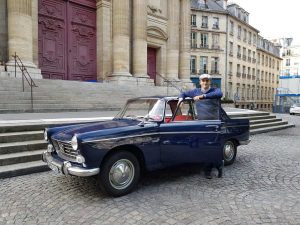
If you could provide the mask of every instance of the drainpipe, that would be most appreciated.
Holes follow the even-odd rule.
[[[225,58],[225,75],[224,73],[225,77],[225,95],[226,99],[228,97],[227,92],[227,76],[228,78],[227,74],[228,70],[227,72],[228,67],[227,69],[228,65],[228,14],[226,14],[226,43]]]

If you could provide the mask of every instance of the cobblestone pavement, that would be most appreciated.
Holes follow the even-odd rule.
[[[147,174],[141,181],[136,191],[129,195],[118,198],[111,198],[103,195],[98,191],[95,180],[82,178],[57,176],[50,172],[0,180],[0,224],[102,224],[152,224],[225,224],[300,224],[300,116],[282,116],[286,119],[296,124],[296,128],[253,136],[251,144],[247,146],[239,147],[237,159],[234,165],[226,167],[222,179],[215,178],[210,181],[204,178],[201,168],[195,167],[180,167]]]

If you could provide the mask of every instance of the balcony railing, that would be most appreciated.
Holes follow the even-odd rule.
[[[242,78],[246,78],[246,73],[242,73]]]
[[[200,48],[204,49],[208,49],[210,47],[206,44],[202,44],[201,43]]]
[[[201,28],[208,28],[208,24],[206,23],[202,23]]]
[[[211,72],[211,74],[220,74],[219,71],[220,70],[212,69]]]
[[[246,57],[247,59],[246,55],[243,55],[243,60],[246,61]]]
[[[256,80],[256,76],[253,75],[252,78],[252,80]]]
[[[252,58],[252,63],[256,63],[256,59],[254,58]]]
[[[208,70],[202,69],[200,69],[198,74],[201,74],[199,75],[204,74],[208,74]]]
[[[237,72],[236,74],[238,78],[239,77],[241,76],[241,72]]]
[[[239,58],[241,58],[241,53],[237,53],[237,58],[241,59]]]
[[[251,62],[251,57],[248,57],[248,62]]]
[[[197,70],[195,69],[191,69],[191,73],[193,74],[197,74]]]
[[[220,48],[220,46],[218,45],[212,45],[212,49],[219,50]]]
[[[251,75],[249,74],[247,74],[247,79],[251,79]]]
[[[217,24],[213,24],[213,27],[211,28],[215,29],[219,29],[219,25]]]

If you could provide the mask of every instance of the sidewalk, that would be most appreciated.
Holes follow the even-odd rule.
[[[92,112],[69,112],[47,113],[28,113],[6,114],[0,114],[0,126],[10,125],[33,124],[48,124],[65,123],[80,122],[99,121],[108,120],[113,118],[118,112],[114,111],[94,111]]]

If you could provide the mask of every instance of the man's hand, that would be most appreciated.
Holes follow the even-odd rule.
[[[196,96],[192,99],[194,99],[194,101],[199,101],[205,98],[204,97],[203,95],[198,95],[200,96]]]

